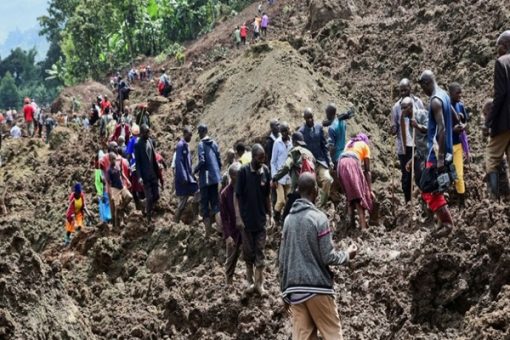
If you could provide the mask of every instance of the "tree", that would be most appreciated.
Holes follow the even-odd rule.
[[[7,108],[14,107],[18,107],[20,104],[20,96],[14,79],[10,72],[7,72],[4,76],[0,82],[0,107]]]
[[[50,77],[54,76],[57,69],[65,71],[65,76],[54,77],[51,82],[64,78],[66,83],[79,81],[89,78],[99,79],[104,73],[132,61],[136,56],[143,54],[157,56],[176,43],[182,44],[210,30],[223,13],[230,13],[232,9],[238,10],[252,1],[248,0],[49,0],[48,15],[38,18],[42,28],[41,34],[47,36],[50,42],[50,48],[42,69],[52,72]],[[55,65],[60,61],[61,65]]]

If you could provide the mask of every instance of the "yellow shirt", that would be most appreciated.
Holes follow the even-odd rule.
[[[75,212],[80,212],[82,209],[83,205],[83,201],[81,197],[79,198],[74,200],[74,204]]]
[[[251,163],[252,157],[252,156],[251,152],[245,152],[239,159],[239,163],[242,163],[240,164],[245,165]]]
[[[370,159],[370,151],[369,147],[365,142],[361,141],[356,141],[358,142],[354,142],[352,146],[348,147],[348,146],[345,148],[344,153],[349,154],[354,154],[361,162],[365,159]]]

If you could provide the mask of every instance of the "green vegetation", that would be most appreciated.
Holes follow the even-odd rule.
[[[60,89],[61,83],[57,80],[51,80],[45,81],[46,75],[43,63],[35,63],[36,52],[35,49],[26,51],[16,47],[5,59],[0,59],[0,109],[6,109],[10,107],[19,108],[22,104],[22,98],[27,97],[33,98],[40,104],[47,104],[51,102]]]
[[[90,78],[96,79],[116,68],[131,62],[138,55],[158,56],[159,61],[169,56],[175,58],[180,62],[184,62],[184,50],[181,44],[211,30],[215,23],[222,17],[239,10],[252,1],[246,0],[49,0],[48,15],[39,18],[42,29],[41,33],[47,37],[50,43],[50,48],[44,64],[50,78],[68,85]]]

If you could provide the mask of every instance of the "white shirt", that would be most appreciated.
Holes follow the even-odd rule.
[[[278,137],[275,141],[273,146],[271,162],[271,177],[275,176],[278,171],[282,168],[286,161],[289,152],[292,147],[292,144],[290,140],[285,142],[282,139],[282,137]],[[291,181],[290,175],[286,175],[281,179],[277,182],[283,185],[288,185]]]
[[[22,134],[21,129],[16,125],[17,126],[13,126],[10,131],[11,137],[17,139],[17,138],[21,138]]]
[[[413,147],[414,143],[413,144],[413,139],[411,131],[410,119],[408,118],[404,118],[405,125],[406,131],[406,146],[409,147]]]

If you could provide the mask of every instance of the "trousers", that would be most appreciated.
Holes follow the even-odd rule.
[[[292,320],[292,340],[318,340],[317,329],[324,340],[342,340],[343,338],[340,319],[336,303],[333,296],[329,295],[316,295],[310,299],[299,304],[291,305],[290,309]]]
[[[507,157],[507,161],[510,161],[510,130],[509,130],[490,138],[489,142],[486,148],[486,169],[487,173],[496,172],[503,157],[506,152]]]
[[[233,277],[240,253],[241,249],[241,243],[239,242],[235,242],[233,246],[226,246],[226,252],[225,271],[226,275],[229,279]]]
[[[412,154],[412,147],[406,147],[405,149],[406,153],[402,155],[398,155],[402,175],[401,176],[401,183],[402,189],[404,193],[405,201],[407,202],[411,200],[411,183],[412,179],[411,176],[411,172],[406,171],[406,164],[411,160]]]
[[[277,212],[281,212],[285,206],[286,201],[288,192],[289,192],[290,187],[289,185],[285,185],[278,183],[276,190],[276,201],[274,209]]]
[[[455,184],[456,192],[459,194],[465,194],[464,169],[464,155],[462,145],[461,143],[453,145],[453,162],[455,169],[457,177]]]
[[[241,233],[242,237],[242,241],[243,257],[247,265],[253,265],[258,268],[260,267],[264,267],[265,263],[265,258],[264,251],[266,243],[266,230],[254,232],[243,230]]]

